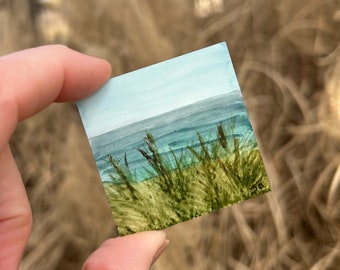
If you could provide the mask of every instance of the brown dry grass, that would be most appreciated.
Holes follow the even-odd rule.
[[[119,74],[222,40],[227,40],[240,82],[263,152],[273,191],[267,195],[230,207],[213,214],[169,228],[168,232],[171,245],[153,269],[337,269],[340,262],[340,48],[340,3],[336,0],[269,1],[261,0],[226,0],[224,11],[202,19],[194,16],[193,1],[148,1],[122,0],[86,1],[52,1],[54,5],[42,7],[41,13],[30,12],[28,3],[35,1],[1,0],[0,7],[1,36],[0,52],[4,53],[49,41],[63,42],[81,51],[108,59],[114,65],[114,74]],[[34,214],[34,229],[20,269],[77,269],[86,256],[104,239],[113,234],[112,221],[76,110],[70,105],[56,105],[19,126],[13,138],[12,145],[28,191]],[[42,23],[50,20],[48,12],[59,24]]]

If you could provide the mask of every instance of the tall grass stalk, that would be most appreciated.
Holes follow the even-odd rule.
[[[116,173],[111,176],[112,182],[104,184],[109,201],[121,235],[143,230],[161,229],[223,207],[264,193],[270,190],[269,184],[255,139],[246,138],[241,139],[231,136],[227,136],[222,124],[217,126],[216,140],[210,143],[205,143],[204,138],[197,132],[197,136],[199,143],[198,147],[189,146],[177,155],[171,148],[167,155],[161,155],[157,147],[153,134],[147,133],[144,139],[146,148],[138,150],[153,170],[145,169],[152,178],[139,182],[136,178],[136,174],[130,170],[126,154],[124,158],[124,165],[120,164],[113,156],[109,155],[109,161]]]

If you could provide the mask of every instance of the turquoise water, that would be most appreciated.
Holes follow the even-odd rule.
[[[158,116],[143,120],[133,124],[116,129],[104,134],[90,139],[92,150],[103,182],[104,181],[110,181],[109,174],[114,174],[112,166],[108,161],[108,154],[112,155],[124,165],[124,155],[126,154],[130,169],[136,172],[137,180],[141,181],[151,176],[145,172],[145,168],[151,170],[150,166],[137,149],[147,149],[144,139],[146,132],[150,132],[154,136],[157,147],[162,155],[166,155],[171,148],[178,155],[185,148],[189,145],[194,146],[199,144],[197,136],[198,131],[206,141],[211,141],[216,137],[217,125],[222,123],[226,126],[234,125],[233,132],[234,136],[241,137],[246,133],[253,132],[240,91],[237,89],[231,93],[210,98],[204,100]]]

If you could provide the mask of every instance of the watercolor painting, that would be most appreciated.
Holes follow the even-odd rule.
[[[270,186],[245,105],[226,44],[224,42],[199,50],[135,71],[111,79],[97,92],[77,104],[118,230],[121,236],[141,231],[162,229],[270,191]]]

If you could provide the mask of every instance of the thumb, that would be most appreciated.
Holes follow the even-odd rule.
[[[167,239],[164,231],[149,231],[107,240],[88,258],[83,266],[82,270],[146,270],[150,268],[154,262],[161,254],[165,249],[169,243]]]

